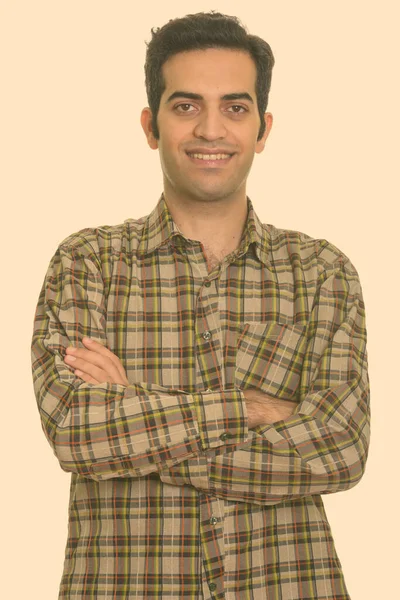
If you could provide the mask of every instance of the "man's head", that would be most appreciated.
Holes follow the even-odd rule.
[[[184,17],[171,20],[161,28],[152,29],[152,39],[147,45],[145,68],[145,79],[146,89],[149,106],[152,112],[152,126],[154,137],[159,138],[157,119],[161,97],[165,89],[165,81],[163,73],[163,66],[167,60],[178,53],[211,48],[227,48],[244,51],[250,55],[256,66],[256,91],[257,103],[261,124],[257,139],[262,139],[265,129],[264,114],[267,108],[274,58],[272,51],[268,43],[259,37],[248,34],[237,18],[219,13],[212,12],[192,14]]]
[[[209,14],[200,13],[171,21],[155,34],[148,47],[146,66],[146,82],[150,106],[143,109],[140,121],[151,149],[158,149],[164,178],[164,194],[169,203],[224,201],[246,202],[246,182],[255,154],[263,151],[265,142],[272,125],[272,114],[264,112],[267,102],[273,59],[269,46],[261,40],[248,35],[236,19],[215,13]]]

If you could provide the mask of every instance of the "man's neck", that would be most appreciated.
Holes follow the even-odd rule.
[[[188,239],[200,241],[206,249],[217,255],[226,255],[236,250],[239,246],[246,221],[248,209],[246,195],[242,199],[201,202],[197,201],[182,202],[177,201],[164,193],[164,198],[173,219],[180,232]]]

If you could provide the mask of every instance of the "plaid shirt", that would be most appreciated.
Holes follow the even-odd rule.
[[[151,215],[119,225],[82,230],[62,241],[50,263],[36,309],[32,348],[34,385],[43,430],[63,470],[72,473],[69,509],[69,529],[59,599],[114,599],[166,598],[246,600],[349,599],[321,496],[351,488],[363,475],[368,452],[370,415],[364,304],[358,274],[348,257],[328,241],[261,223],[248,199],[248,219],[239,248],[209,273],[201,243],[185,238],[177,229],[162,195]],[[82,336],[97,338],[121,359],[130,385],[85,383],[64,364],[65,348],[71,344],[82,347]],[[251,387],[297,403],[293,416],[249,430],[243,390]]]

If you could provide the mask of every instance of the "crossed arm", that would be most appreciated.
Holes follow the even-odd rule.
[[[206,393],[188,393],[144,382],[128,383],[119,359],[106,348],[104,291],[102,274],[96,261],[65,248],[59,250],[51,262],[38,304],[32,348],[34,384],[44,432],[64,470],[98,480],[120,477],[142,477],[155,471],[166,484],[189,485],[227,499],[264,504],[275,504],[293,498],[348,489],[356,484],[364,472],[369,440],[369,398],[364,305],[357,275],[352,265],[335,267],[321,277],[310,319],[311,335],[305,352],[297,405],[269,397],[258,390],[234,388]],[[78,346],[87,334],[101,342],[84,343],[84,348],[65,350],[71,346]]]
[[[66,349],[65,363],[73,369],[76,376],[80,377],[84,382],[95,384],[108,383],[128,386],[129,382],[124,369],[118,357],[103,345],[92,339],[85,337],[82,341],[86,348],[70,346]],[[248,428],[252,429],[257,426],[264,425],[288,418],[294,411],[297,403],[272,397],[258,389],[248,389],[243,392],[248,418]]]

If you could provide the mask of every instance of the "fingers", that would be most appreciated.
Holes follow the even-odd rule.
[[[82,341],[87,348],[91,351],[96,352],[112,361],[112,362],[118,371],[122,380],[126,380],[126,374],[124,369],[121,363],[119,358],[105,346],[97,341],[87,337],[83,337]]]
[[[92,377],[86,373],[83,372],[77,369],[75,371],[75,375],[80,378],[84,380],[85,382],[89,383],[98,384],[102,382],[96,380]]]
[[[87,337],[82,340],[89,349],[72,347],[68,347],[64,358],[65,363],[75,370],[75,374],[79,376],[85,381],[92,383],[118,383],[127,386],[129,385],[125,372],[117,356],[101,344],[93,340],[89,341]]]
[[[70,347],[66,349],[66,355],[65,357],[68,363],[76,368],[81,368],[82,364],[82,360],[102,370],[109,371],[115,371],[117,370],[113,362],[107,357],[96,352],[92,352],[88,350],[83,349]]]
[[[104,364],[104,358],[102,364],[102,357],[86,355],[82,356],[82,354],[74,353],[74,355],[68,354],[65,357],[65,362],[75,370],[75,369],[83,372],[95,380],[101,383],[105,382],[112,383],[120,379],[119,373],[112,363]],[[89,352],[88,350],[83,352]]]

